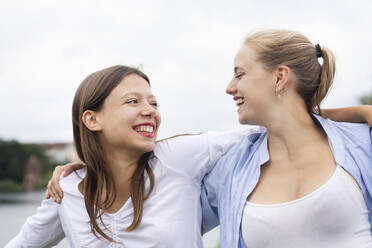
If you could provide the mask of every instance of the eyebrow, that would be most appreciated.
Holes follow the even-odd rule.
[[[129,92],[125,94],[121,97],[123,99],[131,95],[134,95],[138,97],[142,95],[136,92]],[[148,98],[152,98],[156,99],[156,97],[152,94],[147,97]]]
[[[237,74],[238,72],[238,70],[242,70],[244,73],[245,71],[243,68],[239,67],[234,67],[234,73]]]

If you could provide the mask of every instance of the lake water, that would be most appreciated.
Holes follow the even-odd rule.
[[[27,193],[0,193],[0,247],[4,247],[7,242],[18,233],[23,224],[27,217],[35,213],[37,208],[44,197],[44,192],[31,192]],[[210,232],[203,237],[204,247],[207,248],[215,248],[218,246],[219,232],[217,229]],[[56,247],[61,248],[68,247],[68,243],[66,239],[63,239]]]

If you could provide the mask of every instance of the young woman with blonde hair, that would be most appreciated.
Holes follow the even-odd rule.
[[[213,170],[204,178],[203,197],[203,223],[206,231],[220,223],[221,247],[288,248],[306,247],[329,248],[372,247],[371,223],[372,217],[372,136],[371,127],[365,124],[335,122],[323,117],[319,106],[331,87],[335,72],[335,61],[332,52],[324,46],[312,44],[305,36],[295,31],[283,30],[265,30],[249,35],[235,57],[234,64],[234,77],[227,87],[226,92],[232,96],[238,107],[239,122],[243,124],[264,126],[267,130],[249,135],[230,149],[217,163]],[[371,119],[370,106],[362,106],[370,121]]]

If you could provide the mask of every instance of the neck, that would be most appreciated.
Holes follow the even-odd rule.
[[[275,112],[266,125],[268,132],[268,146],[271,160],[279,160],[283,159],[292,160],[302,153],[308,151],[309,146],[317,144],[317,142],[326,140],[326,136],[320,128],[316,126],[311,117],[305,108],[295,109],[285,108]]]
[[[137,167],[137,163],[139,159],[142,154],[126,151],[110,148],[112,149],[106,149],[105,153],[105,158],[107,162],[107,166],[109,166],[113,177],[116,188],[119,191],[128,187],[130,183],[130,180],[133,174]]]

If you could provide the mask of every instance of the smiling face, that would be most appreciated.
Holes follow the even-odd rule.
[[[137,74],[130,74],[125,77],[111,92],[105,100],[101,109],[95,113],[99,130],[98,134],[102,145],[110,148],[124,150],[141,154],[145,152],[152,151],[155,145],[155,141],[161,120],[160,114],[157,108],[157,102],[155,98],[152,94],[151,89],[147,81]]]
[[[236,56],[234,62],[234,76],[227,88],[226,92],[234,97],[234,101],[238,107],[239,122],[242,124],[249,124],[258,125],[262,124],[263,114],[268,111],[274,102],[277,101],[276,97],[275,86],[277,79],[275,72],[270,72],[264,68],[263,64],[257,61],[256,57],[256,53],[253,46],[245,44],[241,47]]]

